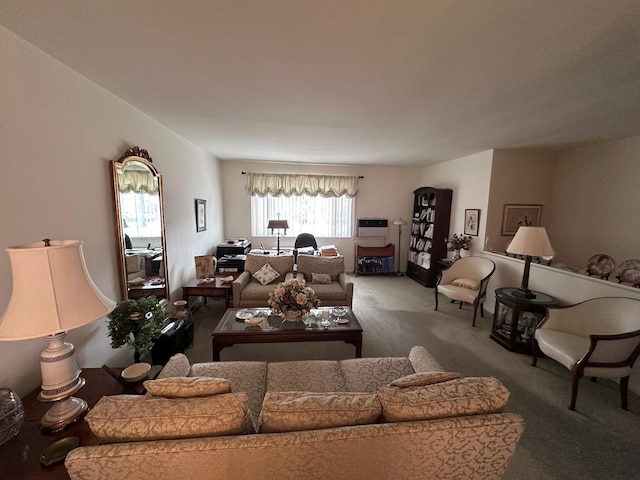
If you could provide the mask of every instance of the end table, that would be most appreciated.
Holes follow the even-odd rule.
[[[558,304],[557,300],[553,297],[544,293],[534,291],[535,298],[527,299],[513,294],[519,288],[500,288],[495,291],[496,300],[493,323],[490,338],[511,351],[532,354],[532,338],[536,327],[545,316],[547,307],[551,307]]]

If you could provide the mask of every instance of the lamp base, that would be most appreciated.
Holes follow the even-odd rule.
[[[532,299],[536,298],[536,294],[531,291],[532,290],[520,288],[512,291],[512,295],[516,297],[528,299]]]
[[[71,396],[63,400],[57,401],[45,414],[41,419],[40,425],[41,429],[53,432],[57,432],[63,430],[64,428],[82,418],[88,410],[88,405],[86,401],[76,397]]]

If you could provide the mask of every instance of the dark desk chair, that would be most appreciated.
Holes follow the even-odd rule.
[[[294,248],[297,249],[305,247],[313,247],[316,251],[318,248],[317,243],[315,238],[312,234],[306,233],[302,233],[297,236],[295,241]]]

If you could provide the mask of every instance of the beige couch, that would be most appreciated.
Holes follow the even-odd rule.
[[[294,277],[294,258],[291,254],[278,256],[272,255],[248,254],[245,263],[245,269],[232,284],[234,308],[266,307],[270,294],[278,283]],[[353,283],[345,272],[344,257],[325,257],[313,255],[297,255],[297,277],[305,280],[310,287],[314,290],[322,305],[329,306],[343,305],[352,306],[353,292]],[[252,276],[266,264],[270,264],[273,269],[279,273],[279,277],[264,286]],[[329,275],[330,283],[317,283],[318,275]]]
[[[182,354],[172,357],[161,373],[162,380],[146,383],[153,396],[141,397],[120,396],[103,398],[86,417],[94,433],[100,428],[106,429],[100,437],[119,436],[118,442],[77,448],[66,457],[65,465],[72,479],[114,479],[129,478],[262,480],[273,479],[385,479],[497,479],[501,477],[523,431],[524,423],[520,414],[500,413],[509,393],[498,380],[491,378],[452,379],[458,375],[445,373],[423,347],[413,347],[408,357],[367,358],[338,361],[260,362],[217,362],[190,365]],[[164,398],[156,391],[165,381],[170,384],[190,382],[190,387],[228,382],[233,392],[194,398]],[[234,415],[233,402],[244,403],[260,430],[279,433],[244,433],[249,415]],[[203,428],[219,429],[221,436],[203,436]],[[140,421],[135,412],[146,405],[147,417]],[[432,385],[416,386],[430,382],[440,382]]]

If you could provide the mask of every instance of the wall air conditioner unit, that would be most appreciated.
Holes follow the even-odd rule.
[[[387,236],[388,232],[388,219],[370,218],[362,218],[358,220],[358,237],[383,237]]]

